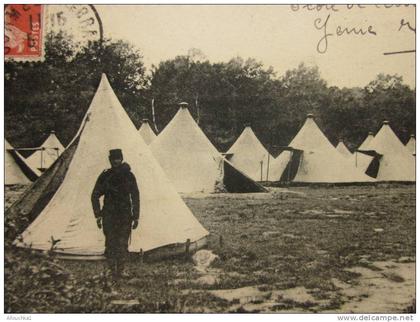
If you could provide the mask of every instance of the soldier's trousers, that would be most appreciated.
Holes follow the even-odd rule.
[[[105,237],[105,258],[118,261],[122,261],[128,252],[128,244],[131,232],[131,228],[132,222],[130,217],[126,216],[119,216],[121,217],[113,216],[105,216],[103,219],[103,230]]]

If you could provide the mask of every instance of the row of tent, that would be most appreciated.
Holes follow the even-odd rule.
[[[283,152],[275,158],[264,147],[251,128],[247,126],[229,150],[223,154],[234,166],[255,181],[275,181],[311,183],[341,183],[387,181],[415,181],[415,139],[413,134],[405,146],[396,135],[390,126],[388,121],[384,121],[383,126],[375,136],[371,131],[358,149],[352,153],[341,140],[335,148],[317,125],[312,115],[309,114],[304,125],[289,145],[283,148]],[[203,188],[203,183],[199,181],[209,177],[210,173],[204,170],[207,168],[204,156],[219,154],[196,124],[186,108],[181,107],[169,125],[157,136],[145,119],[139,131],[146,143],[150,145],[153,152],[169,176],[175,184],[179,192],[191,192],[198,191]],[[202,162],[197,164],[188,157],[190,154]],[[201,133],[200,138],[196,137],[195,133]]]
[[[83,256],[93,256],[102,255],[104,250],[104,236],[97,228],[91,207],[90,196],[97,177],[108,166],[108,151],[117,148],[122,149],[125,157],[138,181],[141,195],[141,210],[140,228],[132,232],[129,248],[131,252],[146,252],[168,246],[189,244],[190,250],[203,244],[209,232],[198,221],[180,197],[179,192],[216,191],[239,192],[262,192],[267,190],[245,173],[249,171],[242,166],[234,145],[229,153],[222,155],[211,143],[193,119],[186,105],[182,104],[176,115],[158,136],[152,136],[148,146],[136,129],[112,89],[104,74],[99,86],[77,133],[58,158],[22,195],[6,212],[6,216],[25,216],[32,222],[19,238],[15,241],[15,245],[44,251],[53,250],[60,253]],[[301,130],[291,143],[289,148],[272,161],[272,167],[278,171],[275,177],[293,176],[298,180],[313,180],[323,182],[337,177],[349,181],[374,181],[352,164],[351,160],[343,157],[329,142],[316,125],[312,117],[308,117]],[[9,149],[14,161],[22,160],[16,151]],[[320,168],[325,170],[321,175],[317,173]]]
[[[309,114],[302,128],[291,142],[277,158],[273,158],[257,138],[250,127],[247,127],[226,154],[227,158],[235,165],[255,180],[262,181],[278,181],[312,183],[340,183],[386,181],[398,181],[411,182],[415,181],[415,139],[413,135],[405,147],[390,127],[389,122],[385,121],[375,137],[371,132],[355,153],[351,153],[341,140],[336,149],[322,132],[315,122],[313,116]]]
[[[415,181],[415,139],[412,135],[405,148],[386,121],[375,137],[371,131],[355,152],[350,152],[341,139],[335,149],[314,121],[313,116],[309,114],[305,123],[297,135],[278,157],[274,158],[265,148],[248,125],[229,150],[221,154],[211,143],[196,123],[189,112],[185,102],[165,129],[157,136],[145,118],[138,132],[149,147],[178,191],[183,193],[200,192],[212,192],[225,189],[230,192],[250,192],[263,190],[234,170],[238,170],[254,181],[276,181],[314,183],[340,183],[386,181]],[[64,149],[53,131],[42,145],[31,155],[26,160],[15,150],[15,159],[20,159],[21,168],[27,165],[34,174],[31,178],[37,177],[57,159]],[[6,184],[28,183],[29,179],[15,166],[15,172],[8,162]],[[236,172],[236,180],[230,180],[224,172]]]
[[[383,126],[375,137],[371,131],[357,150],[352,153],[346,146],[341,139],[336,148],[343,156],[354,161],[355,166],[360,168],[374,177],[379,181],[407,181],[411,182],[415,181],[415,167],[416,143],[414,135],[411,135],[405,147],[395,134],[387,121],[384,121]]]

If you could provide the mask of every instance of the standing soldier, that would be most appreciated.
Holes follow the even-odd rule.
[[[136,229],[138,225],[140,204],[139,199],[139,191],[135,177],[127,163],[123,162],[123,155],[121,149],[109,150],[109,160],[112,167],[103,171],[99,176],[97,180],[91,196],[92,205],[98,228],[103,230],[105,237],[105,256],[110,266],[111,271],[114,278],[125,276],[123,272],[125,258],[128,251],[128,244],[131,233],[131,229]],[[99,198],[104,195],[103,206],[101,210]]]

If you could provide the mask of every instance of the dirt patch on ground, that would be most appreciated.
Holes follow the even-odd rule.
[[[331,293],[323,298],[319,298],[318,289],[307,289],[303,287],[297,287],[281,290],[272,290],[269,285],[250,286],[233,289],[220,289],[207,291],[212,295],[230,303],[228,311],[233,312],[280,312],[284,313],[301,312],[346,313],[392,313],[401,312],[413,303],[415,292],[415,263],[399,263],[392,261],[372,262],[368,267],[357,266],[347,269],[348,272],[354,273],[359,276],[348,284],[334,277],[331,281],[337,289],[336,293]],[[330,309],[338,303],[342,304],[338,309]]]
[[[380,262],[373,262],[372,266],[364,267],[356,267],[348,269],[348,271],[356,273],[360,275],[354,284],[350,285],[343,283],[336,284],[345,298],[345,302],[337,312],[342,313],[393,313],[400,312],[413,303],[415,295],[415,263],[398,263],[391,261],[384,261]]]

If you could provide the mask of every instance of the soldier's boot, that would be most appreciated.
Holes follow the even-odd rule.
[[[120,271],[119,267],[118,260],[115,260],[114,265],[114,275],[113,273],[114,278],[119,279],[120,277]]]
[[[111,258],[107,257],[106,259],[107,269],[107,273],[111,275],[112,275],[113,269],[113,260]]]
[[[130,277],[128,273],[124,270],[125,264],[123,259],[121,257],[117,262],[117,266],[118,276],[121,278],[128,278]]]
[[[114,258],[110,258],[107,260],[108,262],[109,271],[111,275],[114,280],[118,278],[117,262],[116,261]]]

